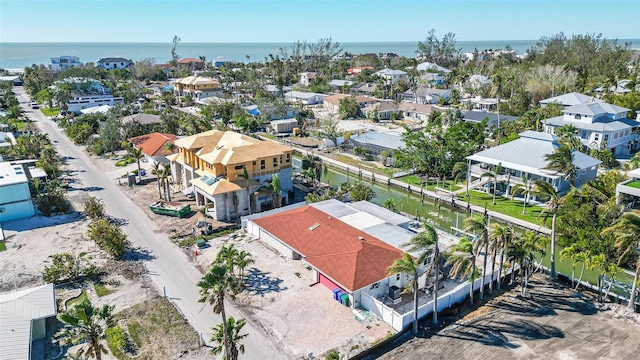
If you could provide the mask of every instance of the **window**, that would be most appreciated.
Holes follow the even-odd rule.
[[[277,167],[278,165],[278,160],[275,156],[273,159],[273,167]]]
[[[237,165],[236,167],[235,165],[235,170],[242,170],[244,166],[242,165]]]
[[[396,274],[396,281],[399,281],[400,279],[400,274],[398,274],[400,273]]]
[[[614,139],[617,139],[618,137],[618,133],[615,133],[614,135]]]
[[[586,175],[586,169],[582,169],[582,174],[585,175]]]
[[[261,160],[261,167],[259,168],[264,169],[266,168],[266,164],[265,160]]]
[[[594,140],[597,141],[599,141],[600,136],[598,135],[601,135],[596,133],[594,136]]]
[[[607,142],[609,138],[609,134],[605,134],[604,136],[604,140],[603,141]]]
[[[290,155],[288,152],[286,155],[286,162],[289,163],[290,161]]]
[[[574,119],[579,120],[581,119],[581,115],[580,114],[576,114],[574,117]]]
[[[371,290],[374,289],[378,288],[379,286],[379,282],[372,284],[370,288]]]
[[[256,165],[256,161],[253,161],[252,164],[253,165],[255,166]]]
[[[625,132],[625,136],[628,136],[629,134],[629,130],[626,130]]]

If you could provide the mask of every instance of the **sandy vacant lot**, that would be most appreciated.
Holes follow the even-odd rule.
[[[423,359],[427,358],[450,359],[637,359],[640,352],[640,315],[632,313],[617,305],[599,304],[595,296],[588,293],[576,293],[561,285],[550,284],[545,280],[535,279],[532,284],[531,293],[526,297],[519,296],[518,290],[513,290],[490,301],[484,306],[428,338],[415,338],[386,353],[380,359]]]

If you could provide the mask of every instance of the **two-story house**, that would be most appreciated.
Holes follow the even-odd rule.
[[[104,105],[113,106],[120,104],[124,104],[124,98],[120,97],[114,97],[109,88],[105,86],[99,81],[94,79],[88,78],[71,77],[58,81],[53,85],[57,92],[64,88],[70,89],[70,93],[71,97],[67,104],[67,111],[72,112],[77,114],[81,114],[82,110],[97,107]]]
[[[303,72],[301,73],[300,74],[300,83],[305,86],[309,86],[311,82],[317,75],[317,73],[315,72]]]
[[[132,65],[132,62],[124,58],[112,57],[107,58],[103,58],[99,59],[96,63],[96,67],[99,67],[110,70],[113,69],[122,69],[127,68]]]
[[[212,130],[173,141],[178,153],[167,157],[171,164],[173,179],[180,184],[183,189],[191,189],[196,198],[196,205],[207,207],[207,214],[220,221],[229,221],[240,216],[259,211],[270,206],[273,196],[268,188],[274,174],[278,174],[283,195],[292,189],[292,157],[293,149],[277,143],[259,140],[231,131]],[[243,176],[246,168],[248,179]]]
[[[49,69],[53,71],[62,71],[72,67],[82,66],[83,64],[79,59],[79,57],[75,56],[62,56],[58,57],[54,57],[50,58],[52,63],[48,65]]]
[[[376,72],[375,71],[375,75],[377,75],[387,80],[388,83],[394,84],[398,81],[402,80],[407,78],[407,73],[401,70],[397,70],[386,68]]]
[[[220,83],[212,78],[199,76],[190,76],[185,78],[174,80],[174,91],[176,96],[180,98],[189,96],[194,100],[200,100],[221,93]]]
[[[545,120],[544,126],[545,132],[554,134],[557,128],[567,125],[572,125],[579,131],[576,135],[584,145],[592,149],[600,149],[606,146],[616,155],[628,154],[639,147],[637,131],[640,124],[637,120],[627,118],[629,109],[603,102],[589,102],[564,108],[563,115]]]

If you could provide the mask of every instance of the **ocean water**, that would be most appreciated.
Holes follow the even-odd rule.
[[[165,63],[171,59],[171,53],[172,43],[6,43],[0,43],[0,68],[11,69],[21,68],[35,64],[50,64],[50,58],[66,55],[78,56],[83,63],[94,62],[100,58],[107,57],[121,57],[134,60],[154,59],[156,63]],[[280,48],[289,48],[293,43],[179,43],[176,52],[183,58],[205,56],[208,60],[212,60],[219,55],[234,61],[246,61],[248,56],[251,61],[261,61],[270,54],[277,55]],[[417,42],[364,42],[340,43],[345,52],[355,53],[380,53],[393,52],[399,55],[410,57],[414,56],[417,46]],[[504,48],[508,44],[520,54],[536,44],[536,40],[505,40],[503,41],[460,41],[456,44],[465,52],[470,52],[476,49],[480,50]],[[629,41],[636,48],[640,47],[640,39],[621,39],[620,44]]]

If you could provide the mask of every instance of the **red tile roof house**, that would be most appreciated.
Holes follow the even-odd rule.
[[[136,148],[141,149],[145,156],[147,162],[152,165],[157,162],[162,163],[168,163],[169,161],[166,156],[178,152],[166,144],[173,144],[173,142],[179,138],[175,135],[171,134],[154,132],[152,133],[139,136],[128,139],[129,142],[133,144]]]
[[[387,269],[394,261],[402,256],[403,251],[316,208],[312,204],[247,222],[247,231],[278,251],[285,256],[297,260],[303,260],[311,266],[316,276],[316,281],[328,289],[327,296],[332,296],[331,291],[338,288],[349,296],[349,307],[369,309],[373,302],[369,299],[382,297],[389,292],[389,287],[396,286],[401,289],[405,287],[410,279],[408,274],[388,275]],[[422,276],[420,281],[424,283]]]

